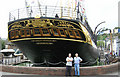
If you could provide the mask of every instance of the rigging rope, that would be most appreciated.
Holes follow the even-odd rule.
[[[38,4],[40,12],[41,17],[42,15],[41,6],[40,8],[41,5],[39,1],[40,0],[38,0]]]
[[[57,2],[54,10],[52,14],[52,17],[54,13],[58,4],[58,0],[57,1]]]

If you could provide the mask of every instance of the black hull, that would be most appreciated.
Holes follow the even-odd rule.
[[[12,22],[9,22],[9,33],[8,31],[9,40],[16,44],[18,48],[22,51],[25,56],[34,63],[37,64],[48,65],[50,66],[55,65],[59,66],[59,64],[63,64],[60,66],[64,66],[66,62],[66,58],[68,55],[68,53],[71,53],[74,58],[75,53],[78,53],[79,55],[83,60],[84,61],[80,64],[87,65],[91,65],[95,63],[97,58],[99,57],[99,53],[97,49],[96,50],[96,46],[93,41],[92,37],[93,37],[91,33],[89,32],[88,28],[81,24],[79,21],[75,20],[58,18],[50,18],[42,17],[40,18],[32,18],[22,19],[16,20]]]
[[[31,40],[25,40],[14,42],[19,48],[22,52],[23,50],[24,55],[34,63],[48,63],[50,65],[57,63],[62,62],[66,63],[66,58],[68,55],[68,53],[72,53],[72,56],[73,58],[75,53],[79,53],[79,55],[83,60],[82,64],[83,63],[85,65],[89,65],[94,64],[99,55],[97,49],[93,48],[94,47],[88,44],[83,42],[79,42],[67,40],[51,39],[41,39],[43,40],[39,39],[35,39]]]

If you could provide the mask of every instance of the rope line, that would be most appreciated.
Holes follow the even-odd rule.
[[[55,63],[48,62],[38,63],[32,63],[35,65],[41,65],[46,64],[55,65],[64,64],[65,66],[66,63],[62,61],[61,62]],[[93,64],[97,62],[97,60],[93,61],[95,62],[89,62],[89,61],[84,63],[80,63],[80,65],[89,65]],[[74,64],[76,63],[71,63]]]

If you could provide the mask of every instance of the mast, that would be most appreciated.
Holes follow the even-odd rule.
[[[41,9],[40,5],[41,7],[39,0],[37,0],[38,2],[38,3],[40,14],[42,17],[42,13]]]
[[[61,12],[61,19],[63,15],[63,13],[62,9],[63,11],[62,4],[62,0],[60,0],[60,4]]]
[[[25,0],[26,11],[29,18],[30,16],[31,18],[32,14],[32,6],[28,5],[27,1]],[[28,8],[30,8],[31,6],[31,9]],[[29,10],[30,10],[30,11],[29,12]]]
[[[70,0],[68,0],[68,17],[70,17]]]
[[[72,1],[72,19],[73,17],[73,0]]]
[[[27,15],[28,16],[29,16],[28,9],[29,7],[27,1],[25,0],[25,4]]]
[[[79,5],[80,5],[78,0],[78,3],[77,8],[78,6],[77,13],[77,19],[79,20],[80,17],[79,16],[80,11],[79,10]]]

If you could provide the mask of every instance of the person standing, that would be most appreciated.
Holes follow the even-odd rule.
[[[82,63],[82,59],[78,56],[78,53],[76,53],[74,58],[74,62],[75,72],[76,77],[78,75],[79,76],[80,75],[79,68],[80,66],[79,65],[81,61]]]
[[[105,55],[105,62],[106,60],[105,64],[110,64],[109,57],[110,59],[110,55],[108,50],[107,53]]]
[[[68,57],[66,59],[67,63],[66,64],[66,76],[71,76],[72,63],[73,59],[71,56],[71,53],[69,53]]]

